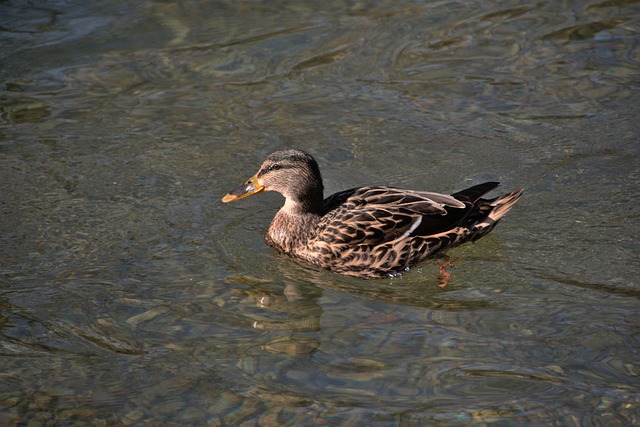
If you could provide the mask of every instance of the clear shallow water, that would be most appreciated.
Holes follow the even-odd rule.
[[[640,10],[635,2],[416,2],[230,3],[109,2],[7,2],[0,6],[0,153],[1,205],[0,262],[0,424],[244,425],[483,423],[512,424],[637,425],[640,360],[638,258],[638,35]],[[225,192],[252,174],[266,154],[285,146],[297,146],[314,154],[322,166],[327,192],[376,183],[445,192],[486,180],[501,180],[504,191],[525,186],[525,196],[490,237],[450,252],[457,259],[448,288],[437,287],[437,268],[428,262],[400,278],[366,282],[300,266],[271,252],[261,239],[281,200],[271,193],[226,206],[218,201]]]

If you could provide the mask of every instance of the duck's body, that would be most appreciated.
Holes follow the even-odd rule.
[[[228,194],[222,201],[229,202],[261,191],[276,190],[285,196],[286,202],[271,222],[266,238],[268,244],[284,254],[344,275],[373,278],[399,274],[419,262],[441,251],[469,241],[474,241],[490,232],[501,217],[509,211],[523,193],[519,190],[491,200],[480,197],[497,187],[498,182],[487,182],[451,195],[384,187],[359,187],[334,194],[323,200],[322,180],[316,161],[301,150],[289,149],[274,153],[267,158],[258,172],[248,181]]]

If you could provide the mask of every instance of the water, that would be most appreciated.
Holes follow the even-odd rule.
[[[635,1],[544,2],[235,2],[108,2],[6,2],[0,5],[0,178],[2,182],[0,236],[0,425],[352,425],[495,424],[630,425],[639,423],[640,332],[638,263],[638,80],[640,9]],[[526,187],[525,196],[488,238],[449,252],[455,261],[449,286],[438,288],[438,268],[428,261],[399,278],[371,281],[345,278],[296,264],[265,247],[262,236],[283,199],[267,193],[226,206],[220,196],[251,175],[269,152],[292,145],[313,153],[321,165],[328,193],[363,184],[384,184],[449,193],[484,180],[501,180],[503,191]]]

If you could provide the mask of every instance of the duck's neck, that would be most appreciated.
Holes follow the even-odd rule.
[[[269,244],[281,251],[290,254],[295,254],[296,249],[305,246],[311,233],[313,232],[322,215],[322,199],[320,199],[320,204],[301,203],[288,198],[283,206],[273,218],[266,237]]]

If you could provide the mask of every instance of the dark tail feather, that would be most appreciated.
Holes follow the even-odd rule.
[[[485,183],[476,185],[456,193],[452,194],[452,197],[463,202],[467,202],[473,204],[482,196],[492,190],[498,187],[501,184],[498,182],[487,182]]]

